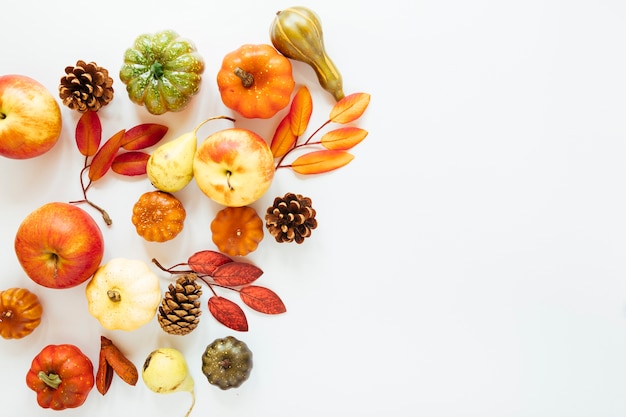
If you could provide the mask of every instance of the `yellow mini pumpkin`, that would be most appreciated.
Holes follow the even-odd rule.
[[[156,190],[142,194],[139,199],[134,205],[131,220],[138,234],[148,241],[155,242],[164,242],[175,238],[183,229],[186,216],[186,212],[180,200],[171,194],[163,191]]]
[[[222,253],[232,256],[244,256],[253,251],[256,250],[264,235],[263,228],[263,222],[256,212],[252,207],[245,206],[241,207],[227,207],[218,212],[211,224],[212,239],[215,244]]]
[[[159,279],[145,262],[138,260],[119,258],[115,258],[98,268],[86,287],[86,293],[89,313],[99,321],[103,328],[110,330],[134,330],[148,323],[155,315],[161,300],[161,292]]]
[[[5,339],[20,339],[32,333],[39,325],[41,321],[42,311],[42,306],[37,296],[28,290],[23,288],[10,288],[0,292],[0,335]]]

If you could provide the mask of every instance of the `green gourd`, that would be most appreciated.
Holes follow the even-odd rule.
[[[295,6],[277,12],[270,28],[270,37],[273,45],[280,53],[289,58],[306,63],[313,68],[322,87],[327,91],[332,94],[337,102],[344,97],[342,79],[341,75],[333,62],[325,51],[322,27],[319,19],[315,12],[303,6]]]

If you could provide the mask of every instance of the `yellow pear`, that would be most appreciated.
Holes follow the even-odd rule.
[[[158,189],[165,192],[173,192],[181,190],[190,182],[193,177],[193,158],[195,154],[197,145],[197,139],[194,131],[183,134],[177,138],[160,146],[151,154],[146,167],[146,172],[149,179],[154,186]]]
[[[146,386],[152,391],[161,394],[169,394],[179,392],[189,392],[192,397],[192,402],[186,416],[189,416],[195,403],[195,385],[192,377],[188,370],[187,363],[182,353],[176,349],[172,348],[160,348],[151,352],[145,360],[142,371],[142,378]]]
[[[170,193],[178,191],[184,188],[193,179],[193,161],[197,146],[197,130],[208,121],[223,118],[233,121],[233,119],[223,116],[217,116],[205,120],[196,126],[194,130],[184,134],[173,140],[161,145],[151,154],[146,167],[146,173],[151,183],[159,190]]]

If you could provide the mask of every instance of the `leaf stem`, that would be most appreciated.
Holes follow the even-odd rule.
[[[312,133],[304,143],[303,145],[305,145],[310,144],[310,140],[320,131],[329,124],[331,123],[331,121],[330,119],[325,122]]]
[[[86,203],[100,212],[106,224],[109,226],[112,224],[112,220],[108,213],[101,207],[97,205],[91,201],[87,198],[87,192],[90,187],[93,183],[90,179],[86,186],[85,184],[84,177],[85,173],[89,168],[88,160],[88,156],[85,156],[85,160],[83,168],[81,170],[79,178],[83,196],[82,200],[71,201],[70,204]]]
[[[331,123],[331,120],[329,119],[319,126],[304,142],[300,143],[294,143],[294,146],[289,149],[279,160],[275,167],[275,170],[282,168],[288,168],[292,166],[291,164],[287,164],[283,165],[285,158],[292,152],[303,147],[308,146],[320,145],[322,141],[311,142],[314,136],[318,134],[322,129]]]
[[[187,265],[189,264],[184,263],[179,263],[174,265],[169,268],[164,267],[156,258],[152,258],[152,263],[153,263],[160,269],[165,272],[168,272],[172,274],[181,274],[190,273],[194,272],[194,271],[190,269],[188,270],[174,271],[174,268]]]

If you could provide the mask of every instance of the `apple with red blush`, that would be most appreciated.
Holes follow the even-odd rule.
[[[59,289],[74,287],[84,282],[92,276],[100,265],[104,254],[104,240],[101,230],[98,225],[88,213],[75,205],[63,202],[50,202],[36,209],[26,216],[18,227],[14,242],[14,248],[19,262],[26,275],[36,283],[45,287]]]
[[[201,191],[212,200],[225,206],[236,207],[248,205],[256,201],[269,189],[275,173],[274,158],[269,146],[265,140],[254,132],[241,128],[230,128],[213,133],[199,145],[194,156],[193,167],[194,178]]]
[[[58,141],[62,128],[62,118],[59,104],[45,86],[36,80],[24,75],[16,74],[0,75],[0,156],[13,159],[30,159],[41,155],[51,150]]]

